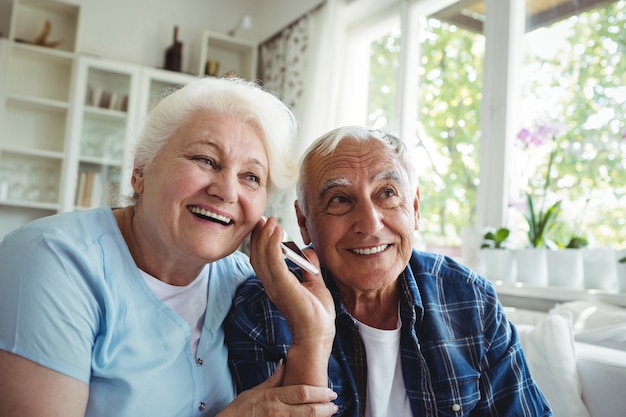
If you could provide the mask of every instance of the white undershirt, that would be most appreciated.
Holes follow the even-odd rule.
[[[365,417],[412,417],[412,413],[408,399],[401,369],[400,340],[400,319],[397,328],[393,330],[384,330],[373,328],[356,321],[366,350],[367,366],[367,399],[365,411]]]
[[[189,327],[191,334],[191,347],[194,357],[196,354],[206,311],[207,303],[208,281],[210,273],[210,263],[203,270],[191,283],[185,286],[177,286],[168,284],[152,276],[141,270],[140,271],[148,286],[159,300],[160,300],[185,320]]]

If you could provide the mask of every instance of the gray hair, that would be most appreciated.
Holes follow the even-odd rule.
[[[300,174],[296,186],[296,193],[300,208],[305,211],[308,204],[305,198],[307,185],[311,174],[310,169],[311,161],[314,156],[321,157],[329,155],[338,147],[341,142],[347,139],[359,142],[365,142],[371,140],[376,140],[380,142],[394,154],[395,154],[408,177],[411,191],[416,191],[419,185],[416,171],[413,169],[412,156],[406,145],[397,137],[379,130],[364,126],[345,126],[337,128],[328,132],[317,139],[309,146],[302,156],[300,164]]]
[[[174,91],[161,100],[148,116],[138,140],[133,163],[135,169],[142,169],[152,163],[156,156],[182,125],[198,112],[213,112],[230,117],[254,127],[262,137],[269,161],[269,170],[268,193],[270,194],[287,189],[293,185],[297,177],[297,165],[292,155],[292,148],[297,129],[297,121],[291,110],[279,99],[256,83],[235,77],[227,78],[206,77],[197,79]]]

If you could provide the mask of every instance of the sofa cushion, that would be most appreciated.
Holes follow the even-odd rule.
[[[583,399],[593,417],[614,417],[624,415],[626,408],[626,397],[623,392],[626,385],[626,352],[589,344],[577,342],[575,346],[578,360],[578,369],[582,384],[583,392]]]
[[[626,309],[597,300],[578,300],[557,305],[550,311],[555,312],[567,312],[571,314],[573,322],[574,337],[576,341],[592,344],[622,351],[626,351]]]
[[[574,347],[574,341],[570,315],[562,312],[554,312],[541,317],[533,315],[533,324],[516,324],[521,344],[533,378],[548,400],[553,410],[553,417],[591,417],[582,399],[582,389],[578,371]],[[508,314],[510,319],[515,323],[515,314]]]

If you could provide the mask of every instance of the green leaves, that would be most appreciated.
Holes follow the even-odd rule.
[[[528,210],[525,214],[526,221],[528,222],[529,228],[528,234],[529,242],[532,247],[546,247],[546,233],[552,226],[559,215],[561,210],[561,205],[562,201],[560,200],[553,204],[544,211],[541,209],[536,213],[533,203],[532,196],[528,193],[526,193],[527,198]]]
[[[578,236],[574,236],[576,237],[572,237],[568,243],[565,247],[565,248],[570,249],[577,249],[585,247],[589,244],[588,240],[584,237]]]
[[[493,248],[497,249],[504,248],[504,243],[509,236],[510,232],[508,228],[503,227],[500,228],[494,233],[490,231],[485,234],[483,238],[483,243],[480,248]]]

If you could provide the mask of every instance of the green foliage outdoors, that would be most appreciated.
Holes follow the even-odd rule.
[[[421,79],[418,100],[419,150],[430,161],[426,167],[419,167],[421,193],[422,235],[438,244],[460,244],[460,229],[474,223],[476,194],[478,182],[478,148],[480,136],[480,108],[482,84],[482,36],[430,18],[430,33],[421,43],[421,56],[419,74],[414,74]],[[396,119],[396,80],[400,49],[399,33],[392,33],[371,44],[369,107],[369,123],[392,131],[397,130]]]
[[[546,97],[559,97],[549,115],[544,113],[543,118],[552,118],[564,123],[568,130],[559,140],[552,171],[552,180],[547,193],[555,199],[563,199],[561,214],[562,221],[576,226],[575,233],[585,237],[596,245],[618,247],[626,245],[623,233],[626,223],[626,141],[623,137],[626,127],[626,1],[620,0],[608,6],[587,12],[555,24],[551,28],[566,31],[571,47],[560,49],[554,57],[527,57],[526,69],[542,75],[534,78],[523,93],[524,97],[534,97],[536,101]],[[536,186],[542,181],[545,171],[537,170],[529,186]],[[567,235],[559,235],[556,230],[551,237],[558,241],[567,241]],[[560,228],[566,234],[573,231]]]
[[[584,236],[596,245],[619,247],[625,245],[623,231],[626,227],[626,139],[621,138],[626,129],[626,0],[620,0],[602,8],[586,12],[556,23],[551,27],[567,32],[571,45],[561,48],[553,57],[527,56],[523,71],[542,75],[531,80],[522,94],[526,97],[558,99],[548,114],[537,114],[537,118],[552,119],[565,124],[568,130],[560,140],[551,173],[553,177],[546,195],[551,201],[562,200],[560,219],[564,223],[576,225],[575,236]],[[417,167],[420,172],[422,227],[422,236],[435,244],[460,245],[461,230],[474,224],[479,171],[480,113],[484,40],[483,36],[434,19],[428,19],[426,32],[421,35],[419,68],[414,75],[419,78],[418,97],[418,151],[430,162],[424,167]],[[369,104],[369,124],[397,133],[396,80],[399,63],[400,44],[399,31],[390,33],[371,44]],[[529,188],[539,188],[546,172],[544,163],[530,179]],[[566,241],[565,233],[572,235],[572,230],[556,227],[552,239]],[[529,229],[519,213],[516,228]]]

